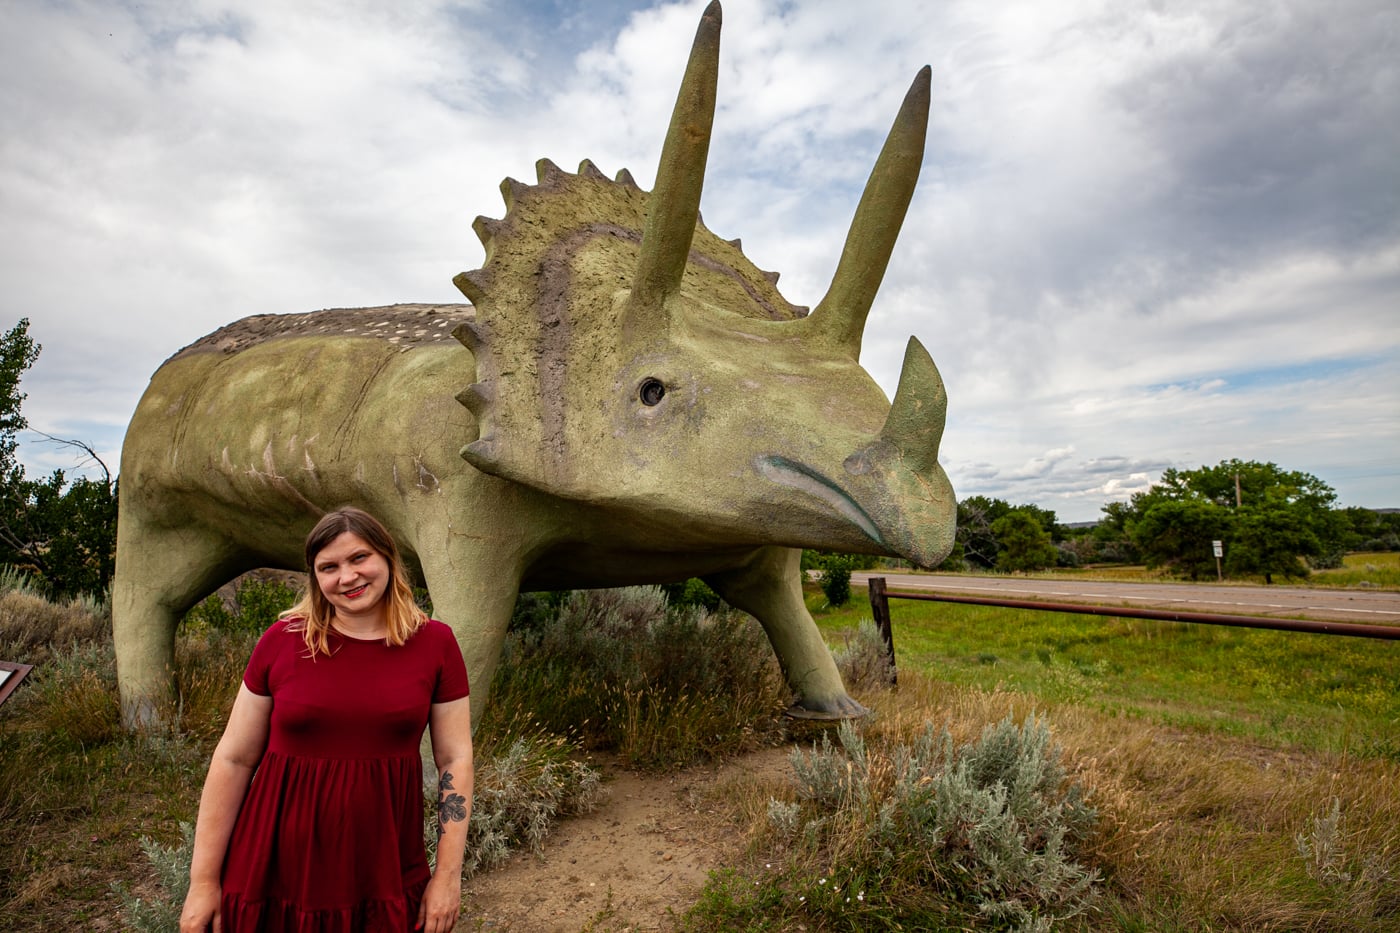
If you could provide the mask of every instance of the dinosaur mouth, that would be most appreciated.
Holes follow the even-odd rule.
[[[777,455],[758,458],[756,465],[760,474],[774,483],[792,488],[824,502],[857,527],[873,541],[885,547],[885,542],[871,518],[843,489],[826,477],[802,464]]]

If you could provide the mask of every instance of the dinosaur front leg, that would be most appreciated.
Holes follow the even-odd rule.
[[[848,695],[830,652],[804,603],[800,575],[800,549],[767,547],[757,551],[747,564],[740,568],[705,577],[705,581],[728,603],[756,617],[762,625],[777,656],[787,681],[798,697],[789,714],[803,718],[830,719],[856,718],[868,714],[868,710]]]
[[[444,521],[439,529],[420,536],[418,543],[421,568],[432,600],[434,617],[452,627],[462,651],[470,682],[473,730],[480,724],[488,702],[491,682],[498,663],[519,590],[522,565],[511,546],[501,541],[463,534]]]

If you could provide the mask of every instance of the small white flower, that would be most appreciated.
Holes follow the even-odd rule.
[[[863,902],[864,898],[864,891],[860,891],[857,896],[857,900]]]
[[[820,878],[822,879],[819,879],[819,885],[825,885],[828,879],[824,878]]]

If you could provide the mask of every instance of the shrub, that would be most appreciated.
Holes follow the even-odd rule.
[[[850,601],[851,595],[850,579],[854,562],[848,555],[826,555],[822,560],[822,565],[819,581],[830,607],[841,607]]]
[[[217,592],[211,594],[187,612],[182,621],[182,625],[188,630],[206,632],[221,632],[231,630],[234,626],[234,616],[225,605],[221,596]]]
[[[43,730],[76,746],[89,746],[120,738],[124,735],[120,720],[120,708],[117,690],[114,652],[110,643],[100,644],[88,643],[57,650],[46,664],[36,668],[32,687],[25,699],[33,705],[38,722]]]
[[[279,580],[250,578],[244,580],[235,592],[233,624],[236,630],[263,632],[277,619],[279,614],[289,608],[297,601],[298,595],[296,590]]]
[[[110,640],[110,618],[108,607],[89,598],[72,598],[57,602],[50,602],[22,577],[15,575],[8,582],[0,578],[0,648],[7,659],[18,657],[29,663],[38,663],[47,659],[51,652],[86,643],[104,642]]]
[[[894,669],[884,638],[873,620],[863,619],[855,630],[844,633],[844,644],[833,652],[833,658],[848,690],[869,691],[886,687],[890,684]]]
[[[697,578],[692,578],[680,583],[664,585],[662,589],[671,607],[699,607],[716,614],[721,608],[724,602],[704,581]]]
[[[809,754],[793,752],[798,805],[770,802],[769,818],[775,837],[791,851],[783,883],[791,895],[785,901],[799,913],[841,928],[902,928],[928,923],[940,928],[980,919],[980,927],[1039,931],[1083,912],[1090,903],[1097,874],[1075,860],[1076,848],[1085,841],[1096,817],[1075,785],[1069,784],[1044,722],[1032,715],[1019,727],[1011,717],[985,729],[978,740],[956,748],[949,732],[930,727],[912,743],[871,749],[851,722],[840,725],[836,747],[826,738]]]
[[[509,634],[491,690],[493,706],[477,732],[486,740],[507,738],[514,728],[501,718],[506,710],[528,710],[540,730],[572,737],[586,748],[616,750],[631,766],[649,768],[720,756],[744,750],[778,731],[776,716],[789,699],[766,639],[755,621],[737,612],[707,613],[695,607],[670,607],[657,586],[624,589],[579,591],[566,595],[553,618],[541,613],[529,625]]]
[[[592,811],[603,793],[600,772],[571,757],[578,749],[562,738],[538,735],[516,737],[501,755],[482,755],[477,760],[473,799],[463,871],[465,878],[498,867],[523,845],[536,854],[542,851],[543,842],[560,817]],[[438,825],[437,802],[430,796],[425,802],[425,837],[431,861],[435,864]]]
[[[237,583],[231,603],[227,604],[219,593],[213,593],[189,611],[184,618],[184,625],[193,631],[234,632],[263,632],[276,620],[280,613],[291,607],[298,599],[298,592],[279,579],[246,576]]]
[[[121,901],[121,910],[129,930],[139,933],[178,933],[180,915],[189,885],[189,874],[193,851],[193,826],[187,822],[180,822],[182,842],[170,847],[162,846],[146,836],[141,839],[140,846],[152,868],[155,880],[162,890],[156,896],[144,899],[135,895],[121,882],[113,884],[113,890]]]

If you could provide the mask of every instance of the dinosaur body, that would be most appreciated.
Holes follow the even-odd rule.
[[[956,502],[936,458],[946,404],[937,370],[913,339],[893,406],[857,362],[861,331],[917,176],[927,116],[928,70],[917,78],[866,189],[831,289],[811,316],[781,298],[775,280],[698,222],[699,195],[713,111],[720,14],[714,3],[702,22],[652,193],[641,191],[625,171],[612,181],[586,161],[576,175],[541,161],[536,185],[505,181],[506,217],[475,223],[488,257],[482,268],[454,279],[472,305],[407,305],[244,319],[184,349],[157,371],[132,421],[124,448],[113,615],[124,715],[131,724],[151,719],[170,692],[174,629],[185,610],[236,574],[261,565],[301,569],[301,539],[325,510],[351,502],[382,518],[428,586],[436,614],[458,632],[480,714],[519,591],[669,582],[697,576],[762,622],[804,714],[833,717],[859,715],[802,600],[798,566],[801,547],[906,556],[922,566],[939,562],[951,545]]]

